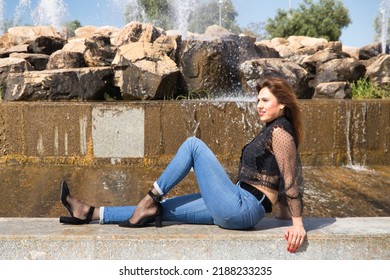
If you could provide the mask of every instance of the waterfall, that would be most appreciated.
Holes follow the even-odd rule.
[[[345,121],[346,119],[345,128],[346,145],[347,159],[347,163],[345,167],[359,171],[367,170],[366,164],[367,156],[367,149],[366,145],[367,139],[366,131],[367,121],[368,107],[367,103],[362,103],[360,107],[348,102],[347,101],[346,106]],[[355,147],[360,147],[361,151],[359,152]]]
[[[382,53],[386,53],[387,46],[388,30],[388,25],[390,13],[390,0],[382,0],[382,2],[380,4],[380,8],[379,8],[381,20],[381,39],[382,49]]]
[[[61,26],[63,23],[63,18],[67,12],[67,6],[63,0],[40,0],[39,3],[32,13],[33,21],[34,25],[49,25],[61,30]]]
[[[31,0],[19,0],[19,2],[17,6],[16,7],[14,16],[13,21],[13,25],[16,26],[20,24],[20,20],[21,18],[22,12],[28,10],[31,6]]]
[[[4,11],[4,0],[0,0],[0,35],[4,34],[4,15],[3,17]]]
[[[183,39],[186,39],[188,28],[188,22],[191,14],[195,9],[198,1],[194,0],[171,0],[170,4],[173,9],[175,13],[176,27],[175,27],[179,32]]]

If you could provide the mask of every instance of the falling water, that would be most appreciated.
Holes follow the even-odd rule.
[[[112,7],[117,11],[118,11],[123,14],[124,12],[127,13],[126,16],[130,21],[134,21],[147,22],[147,17],[146,13],[140,5],[139,5],[137,0],[110,0],[110,5],[112,9]]]
[[[387,40],[388,36],[388,25],[390,13],[390,0],[382,0],[379,10],[380,10],[381,20],[381,39],[382,49],[382,53],[386,53]]]
[[[31,7],[31,1],[29,0],[19,0],[19,2],[17,6],[16,7],[13,20],[13,25],[15,26],[19,25],[21,17],[23,11],[26,11],[30,9]]]
[[[172,6],[175,13],[176,23],[176,28],[179,32],[183,39],[187,39],[186,38],[188,27],[188,22],[191,14],[195,9],[198,1],[194,0],[172,0],[171,3],[171,8]]]
[[[4,0],[0,0],[0,35],[4,33],[4,20],[3,16],[4,8]]]
[[[361,107],[356,106],[352,107],[351,103],[346,103],[346,113],[345,117],[346,121],[345,128],[347,159],[347,163],[345,167],[352,169],[356,171],[360,171],[367,170],[366,163],[366,156],[365,151],[361,154],[352,148],[356,145],[355,141],[360,141],[360,145],[365,146],[366,144],[366,125],[367,114],[368,108],[366,103],[362,103]],[[356,131],[359,131],[360,135],[356,135]],[[354,142],[351,141],[355,138]],[[352,123],[352,118],[354,120]],[[351,115],[354,114],[354,116]]]
[[[49,25],[54,27],[60,30],[63,22],[63,18],[67,12],[67,6],[63,0],[40,0],[38,6],[34,10],[32,14],[33,16],[33,21],[34,25]]]

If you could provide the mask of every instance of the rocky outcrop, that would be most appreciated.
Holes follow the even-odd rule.
[[[308,86],[308,73],[306,69],[299,65],[299,64],[289,60],[281,58],[263,58],[247,61],[240,65],[240,72],[241,82],[243,85],[245,92],[252,93],[256,91],[256,84],[260,81],[268,77],[275,76],[285,79],[291,83],[297,94],[298,98],[312,98],[313,92]]]
[[[140,99],[144,100],[153,99],[171,99],[177,97],[179,70],[175,62],[167,55],[166,50],[157,44],[146,42],[135,42],[126,44],[118,48],[116,56],[112,64],[115,70],[114,81],[114,85],[120,88],[123,99]]]
[[[365,77],[370,80],[376,85],[382,87],[388,86],[390,83],[390,55],[382,54],[371,60],[369,65],[365,74]]]
[[[313,96],[313,99],[350,99],[352,96],[352,91],[350,83],[346,82],[331,82],[327,83],[321,83],[317,85]]]
[[[132,22],[122,28],[85,26],[76,30],[74,38],[63,38],[53,27],[13,27],[0,38],[0,82],[3,89],[2,98],[9,101],[24,100],[58,100],[62,99],[97,100],[108,98],[138,100],[171,99],[188,96],[198,96],[213,97],[235,95],[256,95],[255,84],[271,75],[285,78],[292,83],[299,98],[351,98],[351,84],[362,78],[371,80],[381,88],[390,84],[389,55],[381,54],[381,45],[377,43],[361,48],[344,47],[341,42],[329,42],[325,39],[300,36],[258,41],[253,37],[241,34],[234,34],[225,29],[215,25],[207,28],[204,34],[187,33],[185,39],[172,30],[166,31],[151,24]]]
[[[59,69],[55,70],[33,71],[26,71],[22,73],[12,73],[8,75],[7,82],[7,88],[4,94],[4,99],[9,101],[24,100],[70,100],[74,99],[83,100],[103,100],[104,94],[107,90],[109,80],[113,75],[111,67],[102,67],[100,68]]]

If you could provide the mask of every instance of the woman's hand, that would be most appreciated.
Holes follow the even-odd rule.
[[[294,217],[293,219],[293,226],[287,228],[284,235],[285,235],[285,239],[287,240],[287,249],[290,253],[294,253],[303,243],[306,236],[306,231],[303,225],[303,223],[298,224],[294,222]]]

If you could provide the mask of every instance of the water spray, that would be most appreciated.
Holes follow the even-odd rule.
[[[388,31],[388,27],[390,12],[390,0],[382,0],[382,1],[379,8],[381,20],[381,39],[382,49],[382,53],[386,53],[387,45]]]

